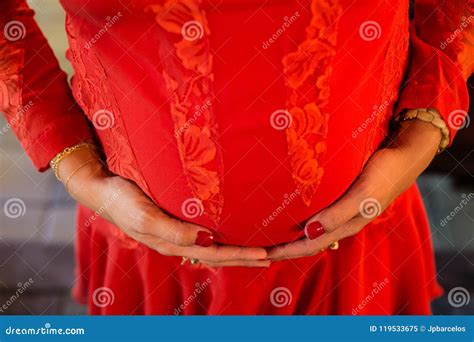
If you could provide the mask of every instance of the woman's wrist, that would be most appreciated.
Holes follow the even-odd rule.
[[[438,111],[432,108],[420,108],[416,109],[411,109],[403,111],[394,119],[394,122],[399,125],[404,122],[415,121],[424,122],[429,124],[440,133],[440,140],[438,146],[438,153],[440,153],[449,145],[450,139],[450,134],[449,129],[446,123]]]
[[[412,158],[420,161],[424,160],[424,164],[428,165],[432,161],[439,149],[439,146],[442,139],[442,135],[439,129],[430,123],[419,120],[408,120],[400,123],[398,131],[396,135],[394,145],[402,151],[405,151]]]
[[[69,156],[75,152],[82,150],[88,149],[93,150],[95,149],[95,145],[88,141],[86,141],[74,145],[72,146],[67,147],[56,155],[50,162],[50,166],[56,177],[59,181],[62,181],[59,174],[59,166],[63,160],[64,159]]]
[[[54,171],[57,178],[65,185],[68,190],[69,184],[72,182],[73,178],[82,179],[85,177],[89,180],[106,176],[106,173],[98,154],[94,144],[90,142],[86,142],[67,148],[53,159],[50,164]]]

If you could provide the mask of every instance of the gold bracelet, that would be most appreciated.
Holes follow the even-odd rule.
[[[58,170],[60,162],[66,157],[76,151],[84,149],[94,149],[96,148],[94,144],[87,142],[83,142],[73,146],[65,148],[62,152],[58,153],[50,162],[50,166],[58,180],[61,181]]]
[[[440,129],[442,136],[440,144],[438,148],[438,154],[442,152],[449,144],[450,140],[450,134],[449,129],[446,123],[436,109],[430,108],[420,108],[418,109],[412,109],[404,111],[395,118],[395,122],[401,122],[416,119],[426,122],[430,123],[439,129]]]
[[[64,186],[67,192],[69,192],[68,185],[69,182],[74,175],[76,173],[82,168],[87,165],[98,160],[95,158],[90,158],[75,168],[68,176],[65,182],[64,181]]]

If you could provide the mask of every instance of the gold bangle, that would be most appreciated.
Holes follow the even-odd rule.
[[[65,148],[62,152],[58,153],[50,162],[50,166],[58,180],[61,181],[58,170],[59,170],[59,165],[62,160],[69,155],[76,151],[84,149],[93,149],[97,148],[91,143],[87,142],[83,142],[73,146]]]
[[[97,160],[96,158],[90,158],[75,168],[68,176],[65,182],[64,183],[65,188],[69,193],[68,184],[69,182],[74,175],[76,173],[82,168],[87,165]]]
[[[395,122],[401,122],[416,119],[420,120],[424,122],[430,123],[439,129],[440,129],[442,136],[438,149],[438,154],[442,152],[449,144],[450,140],[450,134],[449,129],[446,123],[437,110],[432,108],[420,108],[418,109],[412,109],[404,111],[395,118]]]

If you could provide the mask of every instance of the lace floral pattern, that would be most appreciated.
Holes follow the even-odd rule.
[[[365,152],[364,163],[368,160],[373,153],[378,147],[380,141],[385,138],[394,105],[398,98],[399,90],[403,77],[407,62],[409,43],[409,18],[407,12],[402,9],[398,10],[397,16],[394,18],[391,38],[389,39],[382,69],[381,81],[383,85],[379,94],[377,102],[374,107],[375,119],[373,123],[374,127],[368,132]]]
[[[325,109],[329,96],[329,80],[332,71],[331,62],[334,55],[337,36],[336,24],[343,10],[337,0],[313,0],[311,5],[312,19],[306,31],[306,39],[298,47],[296,51],[285,56],[283,61],[285,80],[290,92],[286,105],[292,117],[292,124],[286,130],[288,149],[293,178],[305,204],[309,206],[313,195],[321,181],[324,171],[321,161],[326,149],[326,142],[329,114]]]
[[[100,60],[92,51],[85,48],[85,44],[78,39],[73,26],[68,20],[67,25],[70,47],[68,54],[75,71],[74,93],[76,100],[97,129],[96,133],[102,144],[109,168],[113,172],[136,182],[145,192],[150,192],[139,170],[135,157],[128,140],[127,134],[122,121],[121,111],[111,90],[107,72]]]
[[[217,225],[219,221],[223,206],[222,187],[222,160],[217,143],[217,125],[213,117],[212,106],[213,59],[209,49],[209,38],[210,32],[205,13],[200,8],[201,0],[168,0],[162,5],[152,5],[147,8],[156,15],[156,21],[165,32],[160,48],[163,65],[162,73],[167,88],[171,95],[170,108],[175,127],[175,135],[180,156],[189,185],[194,197],[202,203],[205,212]]]
[[[472,73],[474,73],[474,2],[470,2],[465,5],[464,13],[461,19],[461,23],[460,27],[462,32],[459,38],[459,41],[455,44],[457,52],[457,63],[460,67],[465,78],[468,79]]]

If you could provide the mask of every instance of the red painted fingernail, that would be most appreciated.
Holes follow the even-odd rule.
[[[304,230],[306,237],[311,240],[313,240],[319,237],[325,233],[325,232],[324,228],[320,222],[316,221],[307,224]]]
[[[214,237],[209,233],[204,231],[199,231],[196,238],[195,244],[202,247],[208,247],[212,245]]]

